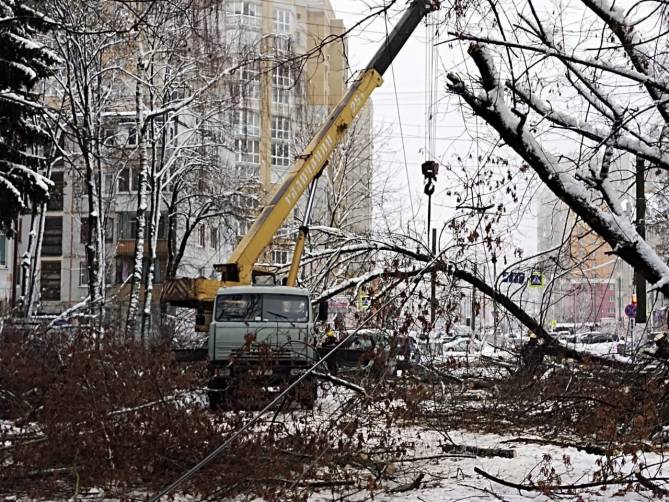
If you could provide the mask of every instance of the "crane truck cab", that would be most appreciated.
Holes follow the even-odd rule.
[[[316,358],[314,320],[308,289],[283,286],[234,286],[220,288],[217,292],[214,303],[212,321],[209,328],[208,345],[208,357],[210,376],[208,395],[211,407],[215,409],[225,405],[235,406],[264,400],[260,394],[266,395],[283,389],[312,365]],[[316,380],[306,378],[296,391],[295,400],[309,407],[313,406],[316,396]]]

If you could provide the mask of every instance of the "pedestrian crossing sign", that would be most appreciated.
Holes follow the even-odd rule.
[[[529,278],[529,286],[532,287],[543,287],[545,283],[544,275],[539,271],[532,271]]]

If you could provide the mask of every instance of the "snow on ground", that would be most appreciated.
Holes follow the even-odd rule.
[[[514,438],[488,434],[475,434],[452,430],[448,435],[455,444],[484,448],[502,448],[515,450],[515,458],[489,457],[461,458],[444,458],[407,463],[403,462],[399,471],[408,467],[409,475],[398,479],[396,483],[387,483],[386,490],[375,493],[374,500],[379,501],[429,502],[465,500],[494,500],[499,499],[509,501],[531,500],[542,501],[555,499],[537,492],[520,491],[493,482],[474,472],[475,466],[509,482],[528,484],[527,476],[531,475],[534,481],[545,479],[544,474],[553,467],[560,480],[554,480],[554,484],[586,483],[592,481],[595,474],[600,468],[601,457],[570,448],[546,445],[504,442]],[[444,453],[438,445],[444,438],[435,432],[408,429],[404,431],[406,441],[414,440],[416,444],[415,457],[424,457]],[[584,500],[610,500],[623,485],[612,485],[606,487],[592,488],[571,493],[561,492],[567,500],[576,500],[580,496]],[[393,488],[411,483],[419,471],[426,473],[420,488],[396,493],[389,493]],[[628,493],[615,496],[617,500],[641,501],[652,498],[652,492],[646,491],[639,493]],[[324,490],[309,497],[309,501],[318,502],[332,501],[335,493]],[[345,496],[344,500],[358,501],[369,500],[369,493],[365,491],[356,494],[352,493],[347,497],[344,492],[339,492],[337,497]],[[640,456],[639,461],[649,466],[662,460],[657,454]],[[626,473],[633,472],[634,462],[629,454],[622,469]],[[661,475],[662,469],[656,466],[649,475],[656,476]]]

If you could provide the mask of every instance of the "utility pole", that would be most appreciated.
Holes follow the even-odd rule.
[[[493,271],[493,342],[494,350],[496,353],[497,345],[497,335],[498,319],[498,315],[496,293],[497,277],[496,268],[497,258],[494,250],[492,255]]]
[[[636,189],[636,228],[637,232],[642,239],[645,239],[645,220],[646,210],[645,187],[645,161],[641,158],[637,157],[636,162],[636,179],[635,183]],[[646,294],[646,282],[643,276],[635,269],[634,276],[634,280],[637,298],[636,324],[644,324],[647,322],[646,305],[647,301]]]

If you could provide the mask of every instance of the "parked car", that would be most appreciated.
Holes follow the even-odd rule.
[[[381,364],[389,364],[394,372],[395,367],[405,367],[420,357],[416,341],[410,336],[394,335],[392,331],[380,329],[361,329],[332,355],[332,359],[337,369],[366,367],[370,362],[375,361]],[[329,351],[332,347],[321,347],[318,352],[321,356]],[[347,336],[346,331],[340,333],[340,340]]]
[[[445,355],[455,352],[460,352],[467,353],[479,350],[480,348],[480,342],[474,339],[467,337],[460,337],[452,341],[448,342],[442,344],[442,350]]]
[[[576,335],[576,343],[588,344],[607,343],[618,342],[620,339],[617,334],[605,333],[597,331],[592,331],[590,332],[580,333]]]

